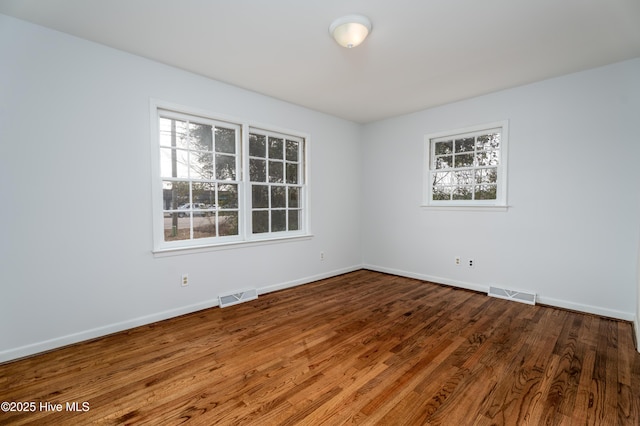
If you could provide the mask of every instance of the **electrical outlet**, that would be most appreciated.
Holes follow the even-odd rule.
[[[189,285],[188,274],[183,272],[181,282],[181,286],[183,286],[184,287]]]
[[[325,254],[324,252],[320,252],[320,260],[323,261],[325,260]]]
[[[461,258],[458,256],[456,256],[454,260],[455,265],[458,266],[461,264]]]
[[[468,267],[471,268],[475,266],[475,262],[474,259],[469,259],[468,262]]]

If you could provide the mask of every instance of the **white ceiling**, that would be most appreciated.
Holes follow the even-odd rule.
[[[0,12],[254,91],[353,121],[363,123],[411,112],[494,91],[640,56],[640,0],[251,0],[0,0]],[[352,13],[365,14],[373,23],[372,33],[362,45],[350,50],[341,47],[329,36],[328,27],[335,18]]]

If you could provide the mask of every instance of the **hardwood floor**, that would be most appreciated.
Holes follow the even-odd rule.
[[[640,425],[640,355],[634,349],[630,323],[541,306],[531,306],[487,297],[482,294],[364,270],[263,296],[256,300],[225,309],[213,308],[0,366],[0,401],[35,402],[35,412],[0,412],[0,424],[115,424],[330,425],[355,424],[406,425]],[[60,403],[62,411],[51,411]]]

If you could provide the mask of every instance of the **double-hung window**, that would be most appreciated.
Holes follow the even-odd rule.
[[[506,182],[507,140],[508,134],[506,121],[425,136],[426,165],[425,170],[425,197],[424,204],[428,206],[493,207],[506,207]]]
[[[302,222],[302,211],[301,196],[303,192],[303,150],[304,142],[302,138],[255,129],[251,129],[249,136],[249,170],[251,190],[251,228],[253,234],[270,234],[287,231],[296,232],[301,230]]]
[[[187,113],[179,108],[164,108],[152,103],[154,140],[154,191],[154,230],[155,250],[159,251],[293,237],[307,235],[306,204],[306,139],[304,135],[251,127],[249,123],[233,120],[221,119],[204,114]]]
[[[203,239],[220,239],[239,235],[239,182],[240,160],[240,126],[161,110],[159,115],[160,177],[162,184],[163,242],[196,241]]]

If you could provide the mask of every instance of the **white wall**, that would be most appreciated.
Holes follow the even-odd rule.
[[[359,220],[360,200],[344,182],[360,182],[360,126],[95,44],[0,15],[0,228],[0,362],[216,304],[219,292],[251,286],[268,291],[359,268],[361,264]],[[150,149],[150,97],[311,134],[310,182],[311,188],[311,222],[313,239],[168,257],[153,257]],[[180,279],[182,272],[189,272],[190,286],[181,288]],[[320,250],[327,254],[324,262],[319,259]]]
[[[638,233],[640,229],[640,181],[638,123],[640,115],[640,59],[629,61],[495,93],[364,126],[363,133],[363,260],[369,268],[485,291],[490,285],[534,291],[540,302],[630,320],[635,318],[638,304],[637,291]],[[421,209],[423,161],[423,135],[506,119],[510,126],[508,200],[511,208],[506,212],[437,211]],[[454,265],[455,256],[475,259],[474,269]]]
[[[638,268],[640,149],[635,124],[640,111],[640,59],[630,61],[362,126],[249,92],[99,45],[0,15],[0,278],[0,362],[214,305],[220,292],[251,285],[269,291],[356,269],[363,264],[375,269],[483,290],[491,284],[537,291],[542,302],[631,320],[640,315],[640,272]],[[150,97],[311,134],[311,210],[313,239],[168,257],[152,256],[151,187],[149,104]],[[421,210],[423,134],[503,119],[510,119],[509,211],[505,213],[437,212]],[[469,269],[452,265],[454,256],[473,257],[477,267]],[[179,287],[181,273],[189,272],[190,287]],[[354,193],[350,182],[360,186],[361,194]],[[320,263],[319,252],[326,252],[326,260]]]
[[[635,338],[636,348],[639,353],[640,351],[640,239],[639,242],[638,252],[637,275],[637,298],[636,315],[634,323],[634,327],[636,339]]]

